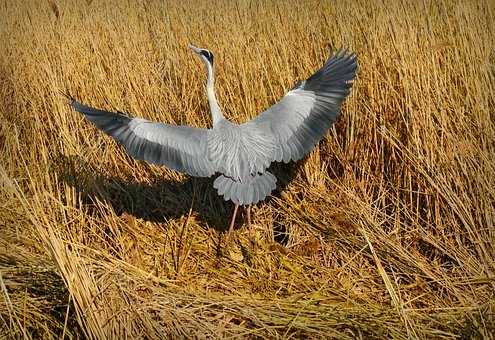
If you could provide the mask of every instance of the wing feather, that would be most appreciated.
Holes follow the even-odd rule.
[[[269,129],[275,137],[277,148],[273,154],[274,160],[287,162],[291,160],[297,161],[310,151],[323,136],[337,118],[343,101],[349,93],[357,68],[357,60],[356,55],[340,49],[336,54],[330,57],[321,69],[316,72],[305,81],[301,82],[285,95],[282,99],[250,122],[258,125],[260,129]]]
[[[74,109],[82,114],[104,132],[112,137],[123,146],[132,157],[159,165],[164,165],[172,169],[195,176],[208,177],[214,174],[217,170],[208,158],[207,139],[208,130],[204,129],[153,122],[143,119],[129,117],[121,113],[109,112],[93,108],[72,100],[71,105]]]

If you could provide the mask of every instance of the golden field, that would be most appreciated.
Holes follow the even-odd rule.
[[[81,338],[104,339],[236,337],[255,338],[494,338],[495,325],[495,3],[491,1],[237,1],[39,1],[3,1],[0,5],[0,322],[0,338]],[[351,94],[344,105],[341,117],[314,151],[295,165],[275,165],[279,188],[270,199],[253,207],[253,227],[242,225],[242,216],[229,243],[224,235],[233,205],[218,197],[210,179],[197,179],[131,159],[116,143],[71,110],[61,93],[68,93],[87,104],[166,122],[207,128],[211,123],[204,87],[206,75],[201,61],[186,47],[190,42],[209,49],[215,54],[217,96],[227,118],[240,123],[251,118],[281,98],[297,81],[306,78],[325,62],[331,48],[347,47],[358,55],[359,71]]]

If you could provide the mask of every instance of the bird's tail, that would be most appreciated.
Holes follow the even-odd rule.
[[[220,175],[214,182],[214,188],[218,189],[218,194],[223,196],[226,201],[230,200],[237,204],[243,205],[254,204],[266,198],[276,187],[276,177],[267,171],[260,175],[251,176],[248,181],[241,182],[237,182],[230,178]]]

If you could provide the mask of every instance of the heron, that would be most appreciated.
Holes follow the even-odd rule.
[[[70,105],[98,128],[121,144],[129,155],[136,159],[163,166],[192,176],[209,177],[216,175],[213,186],[225,201],[233,201],[234,209],[229,225],[228,236],[232,232],[239,206],[245,206],[248,226],[251,225],[251,205],[264,200],[276,187],[276,178],[268,169],[273,162],[283,162],[298,161],[311,151],[322,138],[339,116],[344,99],[349,95],[357,70],[357,55],[341,48],[329,57],[322,67],[304,81],[300,81],[287,92],[279,101],[251,120],[240,124],[229,121],[224,116],[217,100],[214,88],[214,54],[207,49],[189,45],[189,47],[205,64],[207,73],[206,90],[212,121],[212,128],[201,128],[151,121],[119,112],[110,112],[88,106],[70,97]]]

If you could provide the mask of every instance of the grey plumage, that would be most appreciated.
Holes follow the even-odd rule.
[[[291,160],[297,161],[310,151],[323,136],[337,118],[343,101],[350,91],[357,67],[356,56],[341,49],[337,54],[327,60],[322,68],[305,81],[299,83],[291,90],[277,103],[266,110],[252,121],[261,128],[266,129],[267,122],[271,132],[275,137],[276,152],[274,160],[287,162]]]
[[[214,164],[206,156],[207,152],[207,138],[208,130],[204,129],[160,123],[155,123],[139,118],[130,118],[121,113],[116,113],[95,109],[72,100],[71,105],[77,111],[83,113],[86,118],[125,147],[128,154],[137,159],[160,165],[164,165],[170,168],[193,176],[208,177],[216,172]]]
[[[140,118],[132,118],[120,113],[116,113],[95,109],[72,99],[71,104],[76,111],[83,113],[86,118],[125,147],[126,151],[135,158],[174,169],[195,176],[208,177],[220,173],[213,185],[225,199],[241,205],[252,204],[264,199],[275,189],[276,179],[267,169],[273,161],[297,161],[310,152],[331,126],[338,116],[342,102],[349,93],[357,68],[357,60],[355,54],[342,50],[330,57],[323,67],[306,80],[297,84],[279,101],[251,121],[239,125],[228,121],[224,118],[215,97],[214,89],[213,56],[209,51],[190,46],[204,62],[208,70],[207,94],[213,119],[213,128],[205,129],[151,122]]]

